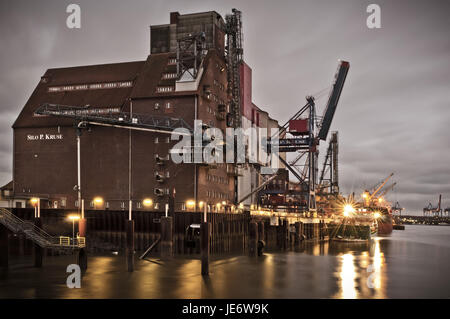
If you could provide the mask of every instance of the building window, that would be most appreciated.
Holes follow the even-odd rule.
[[[166,188],[165,190],[165,194],[168,195],[170,194],[170,192],[169,188]]]
[[[170,137],[166,137],[165,140],[165,141],[168,145],[170,142]]]
[[[90,203],[90,207],[93,208],[95,204],[94,201],[91,201]]]
[[[64,198],[62,199],[61,200],[61,207],[66,207],[66,199]]]
[[[165,109],[170,109],[171,107],[171,103],[170,102],[166,102],[165,106],[167,108]]]
[[[184,211],[186,210],[186,205],[187,204],[183,203],[181,205],[181,210]]]
[[[170,176],[170,175],[169,171],[166,171],[166,178],[169,178]]]
[[[121,208],[124,209],[125,209],[125,202],[121,202]]]
[[[172,92],[174,91],[174,87],[170,86],[160,86],[162,87],[157,87],[157,93],[163,93]]]
[[[78,200],[75,200],[75,207],[77,207],[78,209],[79,205]]]
[[[154,207],[156,210],[159,209],[159,203],[155,203]]]
[[[155,103],[154,108],[156,110],[158,110],[160,108],[160,104],[159,103]]]
[[[110,205],[109,207],[109,202],[105,202],[105,209],[109,209]]]
[[[160,138],[156,137],[154,143],[157,144],[159,143],[159,139]]]
[[[140,209],[141,207],[141,202],[137,202],[137,208]]]

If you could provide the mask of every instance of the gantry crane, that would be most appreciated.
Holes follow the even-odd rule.
[[[426,216],[441,216],[442,218],[442,213],[443,211],[441,207],[442,194],[439,195],[438,205],[435,207],[432,206],[431,202],[429,202],[428,206],[423,209],[423,215]]]
[[[278,136],[282,138],[277,139],[275,135],[268,139],[268,150],[275,155],[298,180],[300,184],[300,190],[293,193],[292,195],[304,198],[305,205],[298,208],[301,211],[309,211],[313,212],[317,211],[316,202],[318,147],[321,140],[326,140],[348,72],[350,65],[348,61],[339,61],[339,63],[327,104],[323,115],[320,120],[316,113],[315,97],[311,96],[306,97],[307,103],[284,124],[280,128]],[[279,155],[285,152],[298,152],[299,154],[295,160],[289,163]],[[305,161],[303,173],[294,168],[302,158]]]

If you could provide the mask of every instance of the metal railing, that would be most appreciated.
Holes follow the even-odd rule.
[[[64,237],[62,236],[58,237],[52,236],[43,230],[43,229],[36,226],[30,221],[25,221],[16,216],[7,209],[3,208],[0,208],[0,223],[2,224],[14,233],[23,233],[28,238],[34,242],[38,245],[43,248],[81,248],[85,247],[85,237],[79,237],[75,239],[71,239],[70,237]]]

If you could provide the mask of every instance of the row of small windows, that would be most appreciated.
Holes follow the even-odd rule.
[[[161,93],[172,92],[174,91],[174,87],[172,86],[159,86],[161,87],[157,87],[157,93]]]
[[[212,182],[225,184],[229,184],[229,180],[230,179],[219,176],[218,176],[207,174],[207,181]]]
[[[48,88],[48,92],[57,92],[74,91],[81,90],[100,89],[104,89],[123,88],[132,87],[133,83],[132,81],[126,81],[122,82],[114,82],[104,83],[86,84],[74,85],[62,86],[50,87]]]
[[[162,77],[162,79],[176,79],[177,77],[177,73],[164,73]]]
[[[168,64],[171,65],[177,64],[177,59],[175,58],[171,58],[168,60]]]
[[[206,195],[208,198],[213,198],[225,200],[229,200],[229,194],[225,194],[220,192],[212,191],[208,191],[207,190]]]

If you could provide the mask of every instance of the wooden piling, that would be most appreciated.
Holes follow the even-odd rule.
[[[171,257],[173,254],[173,219],[170,215],[169,217],[161,217],[161,256],[164,257]]]
[[[201,256],[201,275],[204,276],[208,276],[209,274],[209,252],[210,246],[209,248],[210,234],[210,224],[207,222],[202,222],[200,226],[200,234]]]
[[[249,227],[249,243],[248,250],[249,256],[256,256],[257,254],[258,233],[258,224],[255,222],[250,222]]]
[[[6,269],[8,268],[9,260],[9,242],[8,233],[9,231],[4,225],[0,224],[0,268],[2,269]]]
[[[34,243],[34,267],[39,268],[43,267],[42,266],[43,260],[43,248],[41,247],[36,243]],[[39,228],[41,228],[42,224],[41,218],[35,218],[34,221],[34,225]]]
[[[133,272],[134,270],[134,221],[132,220],[128,220],[127,223],[126,233],[126,237],[127,243],[126,250],[127,268],[128,272]]]
[[[264,251],[265,243],[265,231],[264,222],[262,221],[260,221],[258,225],[258,237],[257,252],[258,256],[262,256]]]

